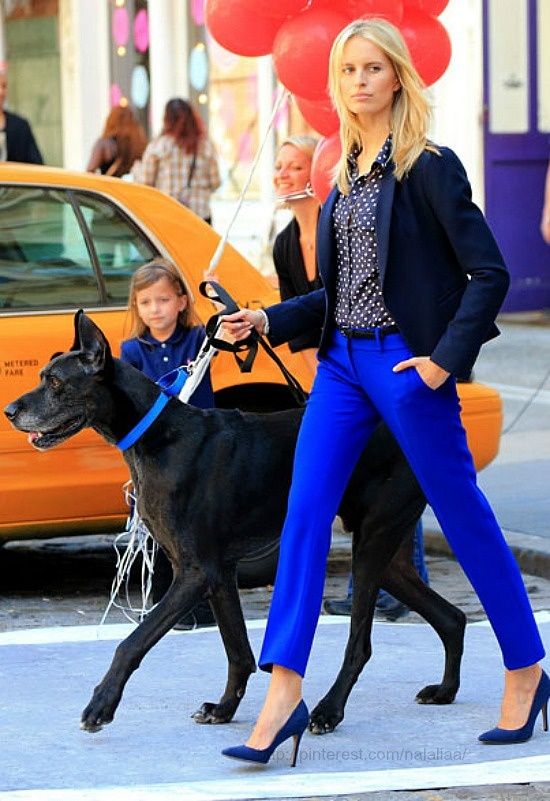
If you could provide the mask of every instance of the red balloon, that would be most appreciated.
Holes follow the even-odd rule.
[[[311,127],[324,136],[329,136],[339,130],[339,119],[329,99],[317,101],[311,101],[301,97],[295,96],[295,101],[303,117]]]
[[[414,64],[421,77],[427,86],[431,85],[442,76],[449,64],[451,56],[451,42],[448,34],[442,23],[434,17],[411,8],[406,8],[400,29],[408,47]]]
[[[206,0],[205,11],[205,24],[213,37],[224,48],[234,53],[245,56],[259,56],[271,53],[276,34],[286,15],[275,17],[264,14],[258,13],[257,0]]]
[[[314,4],[316,8],[332,8],[348,17],[350,21],[365,17],[378,17],[386,19],[395,25],[399,25],[403,16],[403,0],[314,0]]]
[[[414,8],[428,14],[435,16],[439,16],[448,4],[449,0],[405,0],[406,7]]]
[[[333,171],[341,155],[341,145],[339,135],[337,132],[328,138],[323,138],[318,144],[313,154],[311,172],[311,182],[314,193],[323,204],[335,184],[333,177]]]
[[[311,8],[284,22],[277,33],[273,47],[273,56],[275,69],[280,80],[292,93],[309,100],[321,100],[326,99],[328,76],[328,65],[330,50],[335,37],[349,23],[345,16],[329,9],[319,9]]]
[[[308,0],[276,0],[275,4],[272,0],[256,0],[256,7],[265,15],[281,17],[285,18],[296,15],[306,8],[308,4]]]

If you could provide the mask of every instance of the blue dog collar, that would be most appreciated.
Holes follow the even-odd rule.
[[[181,367],[162,376],[156,383],[161,387],[161,391],[154,404],[141,420],[137,423],[135,427],[116,443],[116,447],[123,451],[128,449],[134,445],[148,429],[159,416],[172,398],[178,396],[188,376],[186,369]]]

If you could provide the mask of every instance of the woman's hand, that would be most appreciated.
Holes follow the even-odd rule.
[[[253,328],[260,334],[264,334],[264,328],[265,318],[263,313],[257,310],[242,309],[232,314],[221,317],[224,330],[238,341],[246,339]]]
[[[451,374],[429,359],[426,355],[425,357],[414,357],[400,362],[393,367],[393,372],[400,372],[406,369],[415,368],[422,380],[430,389],[435,390],[439,388]]]

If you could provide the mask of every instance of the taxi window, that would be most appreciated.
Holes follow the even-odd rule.
[[[65,192],[56,189],[0,186],[0,310],[61,308],[99,305],[98,284],[84,237],[69,198]]]
[[[75,199],[78,203],[89,230],[104,281],[108,304],[118,305],[127,303],[129,280],[136,268],[158,256],[158,252],[145,236],[142,231],[115,206],[106,201],[91,195],[75,192]]]

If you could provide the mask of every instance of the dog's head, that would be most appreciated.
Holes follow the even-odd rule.
[[[29,434],[28,441],[39,450],[44,450],[60,444],[84,428],[93,424],[97,406],[97,388],[111,375],[113,362],[109,345],[102,331],[81,310],[74,316],[75,339],[70,351],[54,355],[40,373],[40,384],[33,390],[16,399],[5,408],[4,412],[14,427]]]

